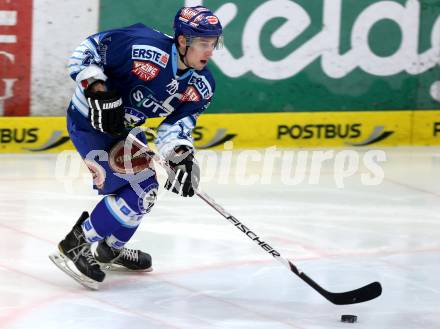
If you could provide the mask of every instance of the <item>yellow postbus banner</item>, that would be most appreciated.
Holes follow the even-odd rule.
[[[414,145],[423,146],[440,146],[440,110],[418,110],[416,111],[349,112],[277,113],[240,114],[204,114],[198,119],[197,126],[193,131],[193,138],[198,149],[222,149],[225,142],[232,142],[235,149],[251,148],[261,148],[273,146],[290,148],[329,147],[363,147],[408,146]],[[0,117],[0,153],[22,153],[57,152],[74,148],[67,133],[65,117]],[[155,131],[162,119],[149,119],[145,127],[150,128],[146,135],[150,141],[154,140]]]

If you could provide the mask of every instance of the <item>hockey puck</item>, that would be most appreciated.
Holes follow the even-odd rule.
[[[357,321],[357,316],[353,315],[342,315],[341,318],[341,322],[348,323],[353,323]]]

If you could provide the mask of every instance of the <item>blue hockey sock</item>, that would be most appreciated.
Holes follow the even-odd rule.
[[[120,249],[124,247],[125,243],[127,243],[131,238],[136,231],[137,228],[131,228],[121,227],[106,239],[107,244],[113,248]]]
[[[87,242],[92,243],[96,241],[102,240],[105,237],[99,234],[98,234],[94,226],[91,221],[91,219],[89,216],[81,225],[83,232],[87,241]]]
[[[147,180],[140,183],[142,193],[139,195],[129,186],[119,190],[117,195],[107,195],[97,204],[90,217],[87,221],[87,225],[83,225],[83,230],[89,242],[94,242],[113,235],[115,241],[108,244],[118,248],[122,248],[123,244],[128,241],[137,229],[144,214],[148,213],[153,205],[156,198],[158,184],[154,176]]]
[[[142,216],[133,211],[126,202],[122,198],[112,195],[108,195],[100,201],[92,212],[90,218],[86,221],[92,229],[85,233],[89,242],[97,241],[112,234],[115,231],[122,227],[133,228],[137,227]],[[96,236],[93,236],[94,232]],[[83,229],[84,231],[84,224]]]

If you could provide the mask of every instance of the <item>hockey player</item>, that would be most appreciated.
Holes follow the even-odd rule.
[[[150,117],[165,117],[157,130],[156,147],[173,169],[164,187],[185,197],[193,196],[199,182],[199,168],[194,156],[194,148],[191,133],[198,117],[209,105],[215,90],[214,79],[206,66],[213,52],[222,42],[222,27],[218,18],[206,6],[182,7],[177,13],[174,20],[174,38],[140,24],[99,33],[88,37],[74,52],[69,61],[70,76],[76,81],[76,88],[67,111],[67,122],[70,138],[94,177],[94,187],[104,196],[91,212],[83,212],[78,221],[58,246],[59,252],[50,256],[51,260],[61,269],[85,286],[96,289],[105,276],[103,269],[112,269],[116,267],[132,270],[150,271],[152,264],[150,254],[125,247],[139,225],[143,216],[149,212],[154,204],[158,188],[156,177],[147,157],[138,157],[130,159],[131,176],[126,173],[124,143],[130,129],[142,124]],[[128,177],[136,177],[141,192],[135,190]],[[147,142],[144,133],[136,135],[140,140]],[[92,252],[90,246],[97,241],[96,251]],[[139,182],[139,172],[144,178]]]

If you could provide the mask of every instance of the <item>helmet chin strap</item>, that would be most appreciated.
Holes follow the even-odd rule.
[[[178,50],[178,54],[181,61],[186,67],[190,69],[194,69],[194,68],[190,66],[190,65],[186,63],[186,57],[189,47],[190,46],[186,46],[185,51],[183,55],[181,54],[179,48],[176,50]]]

